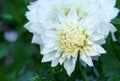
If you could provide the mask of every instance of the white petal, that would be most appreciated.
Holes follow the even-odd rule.
[[[106,43],[105,39],[102,39],[98,41],[93,42],[100,45],[102,45]],[[106,38],[106,37],[105,36],[105,38]]]
[[[85,54],[89,56],[95,56],[99,54],[99,52],[97,52],[97,50],[93,48],[92,44],[91,46],[86,46],[84,49]]]
[[[59,57],[61,54],[62,53],[58,50],[55,55],[55,57]]]
[[[69,21],[68,24],[72,26],[75,26],[77,24],[78,18],[76,11],[76,8],[72,8],[67,17],[67,21]]]
[[[102,6],[103,4],[104,8],[108,9],[115,6],[116,2],[116,0],[101,0],[102,2]]]
[[[53,1],[47,0],[37,0],[37,3],[39,3],[38,7],[39,5],[42,9],[47,10],[51,9],[51,2]]]
[[[106,52],[102,47],[96,44],[92,44],[94,45],[86,46],[84,49],[84,53],[85,51],[86,55],[91,56],[100,56],[101,53],[104,53],[105,55]]]
[[[55,37],[50,37],[46,36],[43,34],[42,33],[41,37],[43,41],[44,45],[45,46],[51,48],[52,48],[56,47],[57,43],[57,40],[56,42]]]
[[[65,61],[66,57],[60,57],[59,62],[61,66],[64,61]]]
[[[71,59],[67,59],[67,61],[66,59],[64,63],[64,67],[66,70],[68,75],[70,76],[73,71],[74,71],[75,67],[75,63],[73,63]]]
[[[93,67],[93,63],[92,60],[90,56],[86,55],[84,51],[81,51],[80,55],[80,59],[91,67],[92,65]]]
[[[56,39],[58,39],[57,32],[55,31],[46,30],[44,34],[45,34],[46,37],[50,37]]]
[[[110,31],[114,33],[114,32],[118,31],[117,30],[113,24],[109,23]]]
[[[105,12],[105,21],[108,22],[109,22],[118,15],[119,10],[117,8],[113,8],[108,10],[103,11],[104,14]]]
[[[44,47],[41,51],[41,54],[46,54],[50,52],[56,51],[58,49],[56,47],[52,48],[43,46]]]
[[[93,42],[89,40],[87,43],[89,45],[93,45],[94,43]]]
[[[61,24],[65,24],[66,23],[66,19],[67,19],[64,14],[65,13],[60,12],[58,15],[58,20],[60,23]]]
[[[33,3],[29,3],[31,4],[27,6],[28,10],[31,10],[35,8],[37,4],[37,2],[31,2]]]
[[[99,44],[98,46],[97,44],[92,47],[95,49],[100,53],[104,53],[103,54],[107,52],[103,49],[105,48],[102,48]]]
[[[40,44],[44,43],[43,42],[40,35],[36,34],[34,34],[32,39],[32,43]]]
[[[43,26],[41,25],[43,24],[38,23],[34,23],[34,24],[30,22],[26,24],[25,27],[26,29],[33,33],[41,34],[44,30]]]
[[[78,54],[77,54],[73,57],[72,58],[73,63],[75,63],[75,65],[77,60]]]
[[[50,52],[52,53],[46,54],[44,55],[42,59],[42,62],[46,62],[51,61],[54,57],[55,52]]]
[[[33,4],[32,6],[28,6],[28,8],[31,10],[27,12],[26,13],[25,15],[30,22],[43,22],[41,21],[45,20],[46,16],[46,12],[44,11],[42,11],[44,10],[40,8],[39,5],[35,5],[35,7]]]
[[[114,34],[117,30],[114,25],[112,25],[111,23],[110,28],[112,35],[112,37],[113,41],[117,41],[117,40]]]
[[[59,58],[54,58],[52,61],[51,66],[54,67],[58,64],[59,60]]]
[[[72,57],[76,57],[77,54],[78,56],[78,50],[80,49],[76,49],[72,55]]]
[[[23,26],[28,30],[28,31],[32,33],[33,32],[34,32],[31,27],[32,23],[30,22],[29,22]]]
[[[32,22],[38,22],[38,15],[36,15],[36,10],[31,10],[33,11],[26,12],[26,14],[25,14],[28,20]]]
[[[62,57],[66,57],[66,58],[70,59],[72,55],[72,53],[64,52],[62,55]]]
[[[104,38],[104,35],[96,34],[92,35],[92,36],[91,40],[94,41],[98,41]]]
[[[112,37],[113,41],[117,41],[117,40],[113,32],[112,33]]]
[[[98,32],[98,33],[102,34],[106,36],[108,36],[108,34],[109,34],[112,27],[113,27],[110,23],[102,22],[99,26],[97,30]]]
[[[88,16],[84,19],[82,23],[82,27],[86,30],[88,30],[88,31],[92,29],[92,31],[94,31],[97,24],[98,25],[102,19],[101,15],[96,13],[97,14],[92,14]]]
[[[97,31],[98,29],[98,33],[103,34],[105,37],[106,38],[110,32],[112,33],[112,37],[115,42],[116,40],[116,39],[114,35],[114,34],[117,30],[114,25],[113,25],[110,23],[103,22],[105,23],[102,22],[100,26],[101,27],[98,27]],[[100,40],[103,41],[103,45],[104,44],[104,40]],[[98,40],[98,42],[99,42],[99,41]]]

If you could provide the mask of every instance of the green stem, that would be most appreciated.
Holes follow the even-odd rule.
[[[79,63],[79,67],[82,77],[84,81],[89,81],[86,73],[85,70],[82,66],[80,60]]]

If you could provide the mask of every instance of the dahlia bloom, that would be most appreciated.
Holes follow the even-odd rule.
[[[110,23],[112,19],[116,17],[119,11],[118,9],[114,7],[116,2],[116,0],[83,0],[85,1],[81,0],[38,0],[32,3],[28,7],[29,11],[27,12],[26,13],[26,17],[28,18],[29,22],[30,23],[35,25],[36,24],[41,23],[47,21],[52,21],[52,22],[56,21],[59,13],[62,12],[66,15],[69,13],[72,7],[75,7],[76,9],[77,14],[80,20],[84,19],[85,17],[90,16],[96,14],[97,16],[97,18],[94,18],[100,23],[97,23],[96,27],[93,29],[95,29],[97,33],[104,34],[105,38],[107,37],[110,31],[113,33],[116,31],[117,31],[115,27]],[[105,43],[105,40],[101,40],[101,41]],[[103,44],[102,42],[101,44]]]
[[[116,31],[116,28],[110,23],[111,19],[112,19],[117,16],[118,12],[118,9],[114,7],[115,3],[115,0],[109,0],[111,1],[105,0],[57,0],[38,0],[34,2],[29,6],[28,7],[29,11],[26,13],[26,17],[27,17],[29,21],[25,26],[25,28],[29,30],[33,35],[32,43],[36,43],[40,45],[41,47],[41,53],[43,56],[42,62],[52,61],[51,66],[54,67],[59,63],[62,65],[63,63],[63,65],[66,70],[68,75],[70,76],[73,71],[74,71],[77,59],[79,56],[79,60],[83,63],[81,64],[86,65],[93,66],[92,58],[100,56],[102,54],[106,53],[106,52],[100,45],[105,43],[105,39],[110,31],[113,33]],[[107,10],[105,5],[109,6],[111,8]],[[108,12],[112,14],[107,15]],[[110,5],[108,4],[111,3]]]

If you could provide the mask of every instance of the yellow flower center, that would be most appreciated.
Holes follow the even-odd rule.
[[[70,53],[75,51],[77,48],[79,50],[83,48],[86,44],[89,38],[89,36],[85,31],[78,27],[67,27],[65,28],[60,30],[59,35],[59,40],[58,44],[60,47],[62,52],[70,52]]]

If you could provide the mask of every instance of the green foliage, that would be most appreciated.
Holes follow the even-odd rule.
[[[109,34],[109,36],[106,40],[106,45],[105,43],[104,47],[107,51],[108,52],[104,55],[102,55],[100,59],[102,63],[101,66],[103,70],[104,75],[108,78],[108,81],[119,81],[120,79],[119,80],[120,76],[118,76],[120,73],[120,46],[119,46],[113,42],[112,38]]]
[[[119,32],[120,32],[120,12],[119,12],[118,16],[114,19],[112,21],[113,24],[115,25]],[[116,7],[120,10],[120,0],[117,0]]]
[[[8,55],[8,47],[6,43],[2,43],[1,45],[0,43],[0,60]]]
[[[115,24],[115,25],[119,32],[120,30],[120,18],[116,18],[112,20],[112,23]]]
[[[118,43],[120,46],[120,32],[116,31],[118,32],[115,32],[115,35]]]

